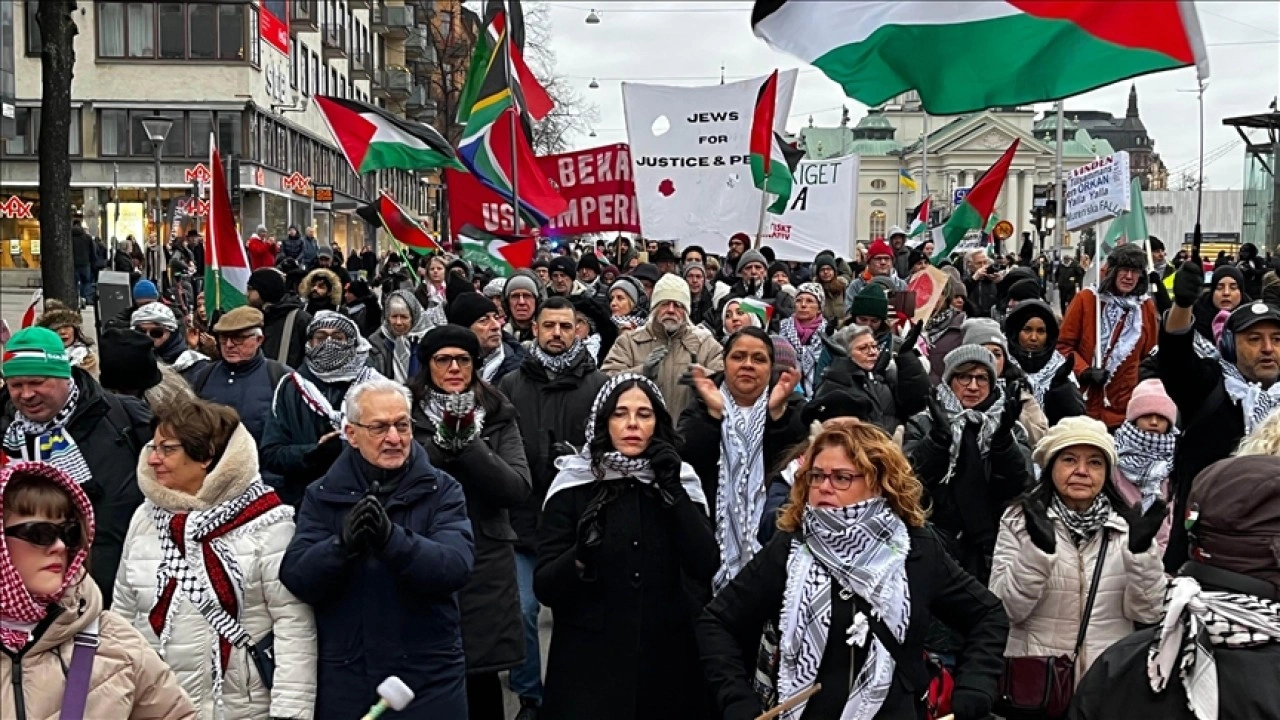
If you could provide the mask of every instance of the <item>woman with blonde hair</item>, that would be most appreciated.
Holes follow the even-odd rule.
[[[879,428],[852,418],[829,419],[812,435],[778,524],[780,531],[706,608],[696,627],[705,675],[724,719],[748,719],[821,683],[822,691],[782,713],[784,720],[823,718],[921,718],[930,678],[922,646],[934,616],[964,636],[963,659],[956,670],[952,709],[956,720],[985,719],[993,705],[1008,625],[998,599],[958,567],[926,524],[921,486],[900,448]],[[760,641],[760,668],[748,667],[744,658],[754,657]]]

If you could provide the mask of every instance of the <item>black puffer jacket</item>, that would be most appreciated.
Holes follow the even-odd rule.
[[[853,404],[869,403],[871,415],[859,419],[875,424],[891,434],[915,414],[924,408],[925,399],[930,388],[928,375],[915,352],[908,352],[896,357],[889,353],[882,353],[877,366],[870,371],[866,371],[846,356],[836,357],[825,371],[810,405],[846,401],[839,395],[848,395]]]

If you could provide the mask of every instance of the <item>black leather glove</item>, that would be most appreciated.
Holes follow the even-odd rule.
[[[1022,384],[1015,380],[1006,381],[1004,391],[1003,408],[1000,422],[995,431],[993,438],[1001,440],[1012,440],[1012,431],[1022,412],[1023,406],[1021,395]]]
[[[1052,522],[1043,503],[1034,499],[1027,499],[1023,505],[1026,531],[1033,544],[1047,554],[1054,554],[1056,550],[1056,538]]]
[[[675,504],[685,493],[680,480],[682,461],[674,446],[663,440],[654,437],[645,453],[650,461],[650,465],[654,475],[654,485],[662,499],[665,506],[669,507]]]
[[[1105,386],[1109,378],[1109,374],[1102,368],[1091,366],[1079,374],[1079,381],[1082,386],[1095,386],[1100,388]]]
[[[606,501],[602,492],[598,492],[586,506],[577,524],[577,536],[575,548],[575,558],[582,567],[581,574],[586,580],[594,576],[592,562],[596,553],[603,543],[605,531],[604,518],[602,511]]]
[[[1136,555],[1143,553],[1150,549],[1153,541],[1160,529],[1165,518],[1167,507],[1165,502],[1157,499],[1146,512],[1142,512],[1140,502],[1128,510],[1119,513],[1128,522],[1128,543],[1130,552]]]
[[[361,555],[369,549],[368,534],[364,518],[368,503],[375,500],[370,496],[366,496],[355,503],[347,513],[340,532],[339,541],[345,551],[352,556]]]
[[[957,688],[952,692],[951,707],[955,720],[985,720],[990,717],[994,702],[992,698],[980,691],[967,688]]]
[[[553,459],[569,455],[576,455],[580,451],[571,444],[566,442],[554,442],[551,446],[551,455]]]
[[[1061,367],[1055,373],[1050,383],[1050,388],[1056,387],[1067,381],[1069,376],[1072,374],[1074,367],[1074,356],[1069,355]]]
[[[1182,264],[1175,273],[1173,284],[1174,303],[1180,308],[1190,308],[1200,296],[1204,283],[1204,273],[1198,263],[1191,261],[1187,261]]]
[[[382,504],[374,498],[370,497],[371,502],[367,505],[362,518],[362,522],[368,537],[368,542],[371,548],[380,550],[387,545],[392,533],[393,525]]]
[[[920,321],[913,324],[905,337],[902,339],[902,343],[898,350],[897,354],[900,356],[906,353],[914,351],[924,325],[924,321]]]
[[[952,437],[949,417],[941,402],[937,397],[935,392],[931,391],[927,396],[927,405],[932,422],[930,435],[934,442],[943,447],[949,447]]]

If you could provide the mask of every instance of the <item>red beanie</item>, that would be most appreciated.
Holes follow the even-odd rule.
[[[890,245],[882,238],[874,241],[868,249],[867,257],[870,259],[879,256],[885,256],[894,257],[894,252]]]

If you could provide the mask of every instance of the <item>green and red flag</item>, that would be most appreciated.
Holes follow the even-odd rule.
[[[913,219],[908,230],[908,237],[913,238],[917,236],[925,234],[929,229],[930,217],[930,198],[926,197],[922,203],[913,211]]]
[[[316,94],[313,99],[337,143],[354,171],[360,174],[382,169],[423,170],[446,167],[461,168],[454,150],[445,137],[429,125],[399,118],[381,108],[355,100]]]
[[[384,192],[380,192],[377,200],[356,210],[357,215],[376,227],[380,227],[400,244],[421,253],[441,251],[441,247],[431,236],[421,224]]]
[[[229,188],[215,137],[211,135],[209,166],[211,170],[210,195],[205,253],[204,292],[207,317],[212,319],[218,311],[224,312],[247,304],[247,284],[251,272],[245,246],[240,240],[231,205]]]
[[[761,327],[767,330],[774,315],[775,308],[772,303],[754,298],[748,297],[739,300],[740,305],[740,309],[753,315],[759,319]]]
[[[533,236],[509,238],[489,233],[472,225],[466,225],[459,233],[461,257],[476,266],[490,269],[496,276],[509,277],[518,269],[531,267],[536,250],[536,240]]]
[[[986,228],[988,220],[993,217],[995,204],[1006,179],[1009,168],[1020,142],[1017,138],[1002,155],[982,176],[972,187],[961,203],[953,212],[941,229],[941,240],[936,242],[936,249],[931,261],[936,265],[951,254],[970,230]]]
[[[481,92],[490,60],[494,57],[497,44],[503,40],[509,14],[511,19],[510,26],[512,41],[509,56],[511,84],[520,87],[519,103],[522,109],[532,120],[541,121],[554,109],[554,101],[527,65],[523,57],[523,14],[519,0],[510,0],[511,9],[504,13],[503,2],[492,0],[487,4],[483,31],[477,35],[464,85],[459,97],[456,123],[464,125],[468,122],[473,107]],[[470,13],[465,7],[463,12]]]
[[[934,115],[949,115],[1067,98],[1128,78],[1195,64],[1201,79],[1209,77],[1207,56],[1194,4],[1179,0],[990,0],[979,2],[811,2],[799,0],[756,0],[752,15],[753,32],[771,46],[813,64],[843,88],[847,96],[873,107],[909,91],[916,91],[925,110]],[[1000,47],[997,53],[972,53],[973,47]]]
[[[803,153],[785,142],[774,129],[777,95],[778,73],[776,69],[765,81],[759,92],[754,111],[749,144],[750,162],[754,185],[763,191],[774,194],[778,197],[768,209],[772,214],[783,214],[790,198],[794,181],[794,172]]]

